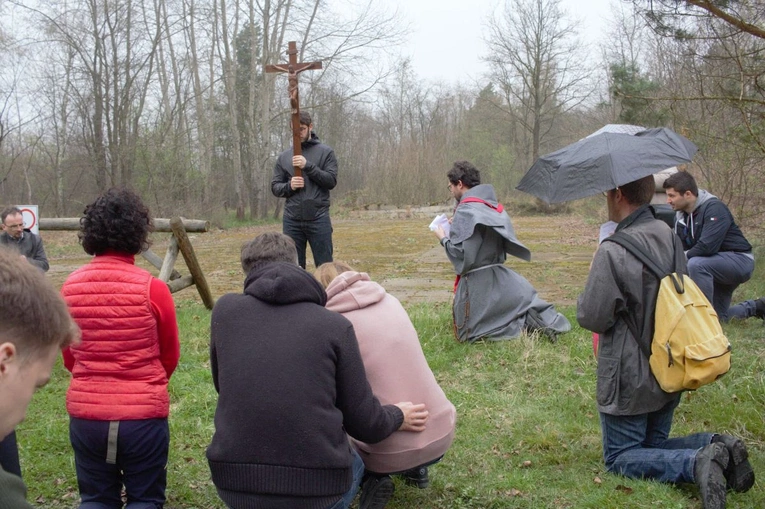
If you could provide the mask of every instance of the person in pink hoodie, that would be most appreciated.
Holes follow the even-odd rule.
[[[373,392],[383,404],[405,400],[424,402],[430,414],[426,429],[422,433],[395,432],[385,440],[373,445],[349,439],[365,463],[366,474],[362,486],[360,507],[366,509],[382,509],[395,491],[390,474],[401,474],[405,482],[424,488],[429,485],[428,466],[440,460],[455,438],[456,410],[437,383],[424,355],[415,329],[400,302],[366,274],[357,272],[345,263],[336,261],[323,264],[315,271],[315,276],[326,289],[327,299],[326,308],[340,313],[352,323],[358,340],[362,360]]]

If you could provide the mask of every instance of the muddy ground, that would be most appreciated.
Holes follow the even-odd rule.
[[[403,303],[446,302],[450,300],[454,274],[442,248],[428,226],[437,213],[449,213],[449,209],[442,206],[402,210],[348,211],[337,213],[333,216],[335,259],[345,261],[358,270],[367,272]],[[544,299],[559,305],[572,305],[582,288],[597,240],[598,225],[573,215],[549,215],[545,216],[513,216],[513,222],[518,238],[532,251],[532,262],[510,259],[507,264],[532,282]],[[225,229],[213,227],[208,233],[189,233],[197,257],[215,299],[225,293],[241,291],[243,276],[239,264],[239,251],[242,243],[264,231],[281,230],[281,223]],[[42,234],[51,264],[49,276],[59,286],[71,271],[87,262],[88,258],[79,247],[74,232],[43,232]],[[163,258],[169,241],[169,233],[154,233],[152,251]],[[192,299],[200,301],[198,293],[191,287],[174,294],[176,300]],[[189,273],[180,255],[175,268],[184,275]],[[139,264],[158,274],[145,260],[139,259]],[[308,271],[314,269],[309,253]]]

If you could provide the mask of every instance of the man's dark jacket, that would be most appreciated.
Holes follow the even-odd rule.
[[[332,148],[320,142],[315,133],[311,132],[310,138],[301,144],[302,155],[306,160],[306,164],[302,171],[305,184],[304,188],[292,190],[290,186],[290,180],[294,175],[294,169],[292,165],[293,149],[291,148],[281,153],[276,162],[271,183],[271,189],[274,196],[286,198],[283,218],[295,220],[312,221],[328,213],[330,205],[330,195],[329,191],[335,187],[337,182],[338,164]]]
[[[326,508],[336,501],[350,488],[352,480],[352,454],[346,433],[363,442],[374,443],[381,441],[401,426],[403,415],[401,410],[391,405],[381,406],[368,383],[351,322],[339,314],[325,309],[326,295],[321,285],[307,272],[295,265],[286,263],[267,263],[251,270],[246,280],[244,294],[227,294],[219,299],[212,312],[210,353],[213,382],[219,395],[215,416],[215,433],[207,453],[213,481],[221,497],[229,506],[238,508],[285,507],[300,509]],[[264,504],[263,495],[269,496],[269,504]]]
[[[683,212],[678,212],[676,216],[675,231],[682,241],[688,259],[697,256],[711,256],[721,252],[752,252],[752,247],[734,220],[732,214],[726,205],[715,197],[702,190],[697,199],[697,206],[690,216]],[[701,203],[702,196],[707,198]]]
[[[0,245],[7,246],[17,251],[26,257],[29,262],[39,268],[44,272],[49,271],[49,262],[45,253],[41,237],[35,234],[28,229],[24,229],[21,239],[16,240],[5,232],[0,233]]]

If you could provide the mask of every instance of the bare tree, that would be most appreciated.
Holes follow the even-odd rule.
[[[101,0],[76,0],[66,3],[45,5],[46,11],[34,9],[47,32],[57,42],[70,49],[76,55],[75,76],[76,86],[73,90],[79,102],[78,111],[86,116],[84,124],[88,129],[89,151],[94,161],[99,189],[105,189],[110,185],[131,185],[136,146],[149,85],[153,77],[157,47],[161,33],[161,27],[143,2],[124,0],[113,2]]]
[[[62,61],[43,70],[46,74],[43,79],[40,92],[41,102],[41,110],[47,110],[41,115],[47,120],[46,125],[41,126],[40,136],[44,138],[47,130],[53,131],[47,137],[47,141],[41,144],[40,149],[53,171],[53,177],[52,181],[56,216],[62,216],[65,212],[65,163],[68,153],[72,124],[70,104],[73,84],[72,74],[75,55],[71,48],[67,48],[62,56]],[[55,61],[55,52],[50,52],[51,61]]]
[[[590,71],[584,65],[583,48],[573,24],[568,21],[559,0],[507,0],[502,11],[494,15],[488,22],[488,33],[486,41],[492,54],[486,60],[491,64],[491,76],[498,84],[506,102],[500,106],[505,109],[521,124],[530,139],[523,163],[526,167],[539,156],[541,146],[554,128],[556,118],[582,104],[591,92],[587,86]]]

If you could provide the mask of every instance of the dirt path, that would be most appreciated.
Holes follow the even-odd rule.
[[[420,209],[348,212],[333,219],[335,251],[335,259],[345,261],[358,270],[365,271],[404,303],[446,302],[450,300],[454,274],[443,250],[427,226],[435,215],[449,210],[432,207]],[[584,283],[591,258],[596,245],[597,225],[588,225],[580,218],[572,216],[534,216],[512,218],[519,239],[532,251],[532,261],[508,260],[507,264],[524,276],[535,286],[543,298],[559,305],[572,305]],[[280,223],[266,226],[236,228],[227,230],[215,229],[207,233],[189,235],[215,299],[228,292],[240,292],[243,278],[239,264],[239,253],[242,243],[265,231],[281,231]],[[50,277],[59,286],[68,274],[88,260],[77,244],[76,234],[72,232],[42,232],[51,263]],[[169,234],[154,235],[153,251],[162,257],[168,244]],[[176,294],[174,298],[199,300],[198,294],[191,287]],[[188,273],[180,257],[176,266],[182,274]],[[150,268],[141,258],[138,264]],[[310,254],[308,271],[313,270]]]

